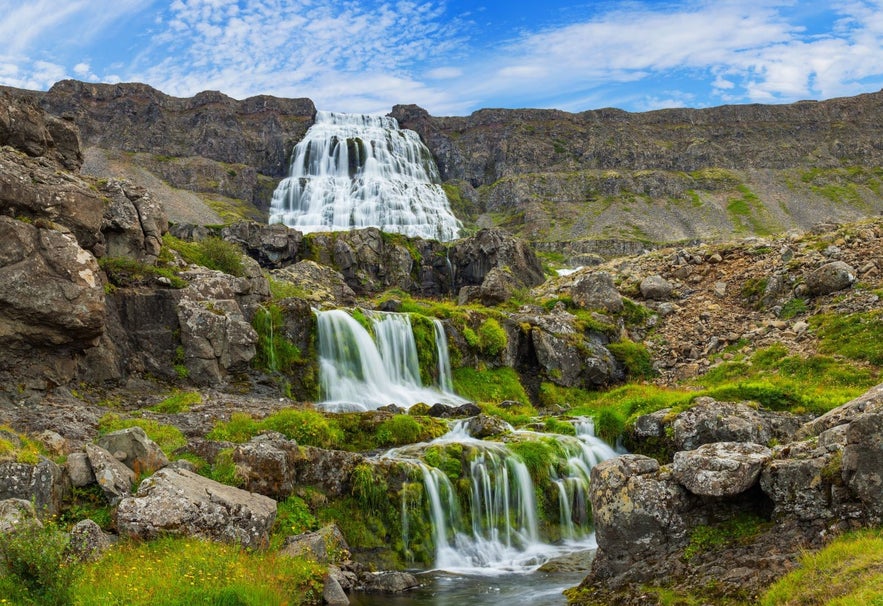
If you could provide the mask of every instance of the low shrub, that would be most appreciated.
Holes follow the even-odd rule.
[[[66,554],[70,537],[53,523],[49,522],[44,525],[25,523],[12,532],[0,534],[0,579],[0,595],[16,604],[63,605],[70,604],[73,584],[79,573],[79,565]]]

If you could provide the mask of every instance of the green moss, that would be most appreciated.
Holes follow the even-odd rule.
[[[786,302],[778,316],[783,320],[790,319],[807,312],[808,308],[805,298],[794,298]]]
[[[526,440],[522,441],[509,443],[508,447],[527,467],[535,484],[542,484],[548,480],[554,463],[559,454],[558,449],[552,444],[543,440]]]
[[[720,549],[730,545],[747,542],[772,525],[769,521],[755,515],[745,513],[715,525],[702,525],[693,529],[688,545],[684,551],[683,558],[688,561],[700,554],[708,551]]]
[[[648,350],[643,344],[627,340],[618,342],[608,344],[607,347],[611,353],[626,369],[628,377],[634,379],[650,379],[658,375],[653,365],[653,361]]]
[[[281,308],[274,304],[269,303],[258,308],[252,321],[252,325],[258,336],[256,354],[252,361],[253,366],[267,372],[274,372],[289,373],[303,363],[300,349],[284,336],[285,322]]]
[[[480,343],[481,350],[487,355],[492,356],[496,356],[508,346],[508,335],[495,318],[488,318],[483,321],[478,330],[478,336]]]
[[[374,466],[368,463],[363,463],[356,466],[351,477],[351,493],[362,509],[374,512],[381,511],[389,506],[388,489],[386,479],[376,473]]]
[[[146,285],[156,286],[162,284],[159,279],[164,278],[172,288],[183,288],[187,286],[187,282],[175,274],[171,269],[147,264],[128,257],[102,257],[99,261],[99,265],[107,276],[110,286],[123,288]]]
[[[376,433],[376,441],[381,446],[399,446],[414,443],[418,441],[422,433],[422,426],[414,417],[407,415],[396,415],[382,422]]]
[[[244,270],[243,253],[239,246],[231,242],[212,236],[198,242],[187,242],[174,237],[167,233],[163,237],[164,245],[178,252],[185,261],[189,263],[199,265],[235,276],[243,276]]]
[[[202,402],[202,397],[200,393],[196,392],[175,391],[159,403],[151,407],[150,410],[161,413],[172,414],[181,413],[189,411],[191,406],[201,404]]]
[[[467,367],[453,368],[452,374],[454,390],[463,397],[476,402],[487,403],[497,403],[507,400],[512,400],[528,404],[530,400],[520,381],[520,378],[515,370],[509,367],[479,369]]]

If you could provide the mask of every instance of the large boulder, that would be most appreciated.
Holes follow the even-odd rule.
[[[838,460],[841,456],[840,448],[815,445],[811,442],[796,442],[776,451],[776,456],[764,466],[760,479],[760,486],[773,503],[775,519],[793,518],[804,522],[833,519],[839,516],[838,508],[848,497],[843,489]]]
[[[757,444],[734,442],[719,442],[703,445],[694,450],[675,453],[673,461],[673,472],[676,479],[694,495],[715,497],[732,496],[742,493],[755,484],[761,472],[762,465],[771,458],[772,452],[769,448]]]
[[[112,540],[100,527],[97,523],[90,519],[86,519],[78,522],[70,529],[70,539],[69,550],[79,561],[93,561],[99,558],[112,544]]]
[[[268,545],[270,531],[276,516],[276,503],[273,499],[219,483],[188,471],[165,468],[142,482],[135,496],[123,499],[117,508],[117,527],[121,535],[149,539],[165,535],[194,536],[237,544],[250,548],[261,548]]]
[[[841,290],[848,288],[855,282],[857,274],[854,268],[842,261],[834,261],[825,264],[807,273],[805,277],[805,283],[810,295],[816,296],[829,294]]]
[[[806,423],[796,432],[795,437],[799,439],[815,436],[833,427],[847,424],[864,413],[883,412],[883,383],[872,388],[863,394],[844,404]]]
[[[96,440],[97,444],[111,453],[122,453],[122,458],[118,459],[138,475],[148,475],[169,464],[169,460],[158,445],[150,439],[142,428],[136,426],[108,433],[101,436]]]
[[[610,313],[618,313],[622,311],[624,306],[622,298],[615,286],[612,276],[606,272],[601,271],[587,274],[575,280],[571,288],[571,294],[574,304],[585,309],[598,309]]]
[[[291,495],[296,484],[296,464],[303,459],[296,441],[286,439],[282,434],[261,434],[247,443],[236,447],[232,457],[236,468],[236,472],[244,488],[252,492],[268,496],[278,500],[283,500]]]
[[[697,398],[691,408],[677,415],[672,424],[673,432],[673,441],[677,450],[692,450],[706,443],[721,442],[748,442],[758,444],[767,444],[773,436],[763,416],[753,407],[743,403],[719,402],[707,397]]]
[[[536,326],[529,333],[540,366],[549,380],[561,386],[591,388],[613,384],[624,378],[623,370],[612,355],[598,339],[586,338],[568,334],[555,334]]]
[[[59,466],[49,459],[41,458],[36,464],[22,463],[11,461],[0,463],[0,500],[11,499],[19,499],[32,502],[40,516],[54,516],[60,513],[70,485]]]
[[[331,304],[341,306],[353,305],[355,301],[355,293],[340,273],[329,266],[319,264],[311,260],[302,260],[295,264],[277,269],[271,269],[270,274],[274,279],[293,285],[299,292],[300,296],[316,305],[323,304]]]
[[[363,585],[362,589],[367,592],[386,593],[402,593],[406,591],[420,587],[420,583],[413,574],[407,572],[391,571],[381,571],[383,572],[370,573],[360,578]]]
[[[671,298],[673,293],[673,285],[660,275],[653,275],[645,278],[640,282],[639,287],[642,296],[646,299],[661,301],[667,300]]]

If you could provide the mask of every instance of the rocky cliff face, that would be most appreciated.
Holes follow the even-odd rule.
[[[633,114],[610,108],[573,114],[552,110],[480,110],[467,117],[433,117],[417,106],[396,106],[392,113],[404,127],[416,130],[432,150],[445,181],[458,185],[464,208],[482,223],[496,222],[533,240],[563,241],[609,237],[657,242],[775,232],[810,225],[824,219],[850,219],[883,209],[878,190],[883,149],[880,144],[883,93],[848,98],[777,106],[729,106],[698,110],[675,109]]]

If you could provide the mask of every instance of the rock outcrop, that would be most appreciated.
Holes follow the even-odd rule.
[[[237,544],[250,548],[260,548],[268,545],[270,531],[276,516],[276,502],[269,498],[225,485],[184,470],[164,469],[143,481],[136,494],[121,501],[117,510],[117,526],[121,535],[149,539],[165,535],[195,536]]]

